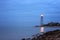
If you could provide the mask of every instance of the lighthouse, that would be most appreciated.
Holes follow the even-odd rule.
[[[44,16],[45,15],[41,14],[41,24],[40,31],[42,35],[44,32],[43,20]]]

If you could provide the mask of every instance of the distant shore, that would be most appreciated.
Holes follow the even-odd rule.
[[[49,22],[51,23],[43,24],[43,27],[56,27],[60,27],[60,23],[56,22]],[[35,25],[37,26],[34,27],[42,27],[42,26]]]

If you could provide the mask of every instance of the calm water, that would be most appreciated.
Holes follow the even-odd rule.
[[[40,28],[30,27],[0,27],[0,40],[20,40],[22,38],[28,38],[33,36],[31,35],[34,35],[40,32]],[[60,28],[45,28],[45,32],[53,30],[60,29]]]

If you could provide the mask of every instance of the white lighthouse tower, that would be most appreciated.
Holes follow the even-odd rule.
[[[41,14],[41,24],[40,31],[42,35],[44,32],[43,20],[44,16],[45,15]]]

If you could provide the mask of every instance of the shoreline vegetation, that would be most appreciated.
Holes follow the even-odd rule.
[[[43,24],[44,27],[60,27],[60,23],[58,22],[49,22],[51,23]],[[38,25],[37,25],[34,27],[42,27]]]
[[[55,31],[50,31],[45,33],[41,35],[42,34],[39,35],[34,36],[36,37],[30,38],[26,38],[28,39],[23,38],[22,40],[60,40],[60,30],[53,30]]]

